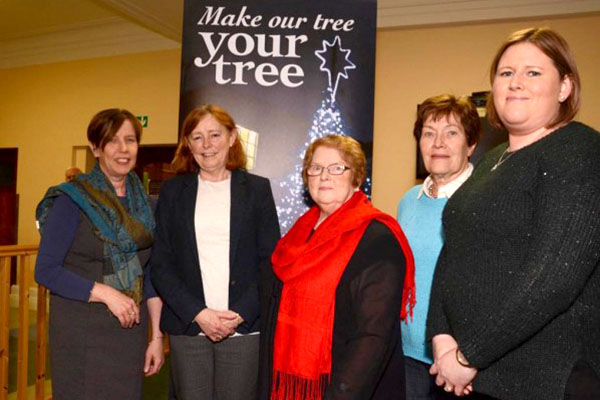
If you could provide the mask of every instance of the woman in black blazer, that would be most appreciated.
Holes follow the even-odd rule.
[[[279,225],[269,180],[243,171],[246,159],[234,122],[227,112],[218,106],[207,105],[193,110],[185,119],[173,166],[180,175],[164,183],[161,189],[156,215],[157,221],[156,241],[152,253],[152,280],[165,305],[161,317],[161,328],[171,335],[171,362],[173,385],[177,399],[251,399],[256,397],[259,337],[259,278],[261,269],[268,268],[271,254],[280,236]]]

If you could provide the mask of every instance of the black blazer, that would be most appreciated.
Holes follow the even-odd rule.
[[[194,224],[194,215],[198,184],[197,174],[188,174],[175,177],[162,185],[156,213],[157,229],[150,263],[152,271],[151,278],[155,288],[164,302],[160,324],[163,331],[176,335],[197,335],[200,331],[199,325],[193,321],[195,316],[206,307],[203,289]],[[269,180],[240,170],[234,170],[231,177],[230,259],[229,309],[239,313],[245,320],[237,329],[240,334],[259,331],[260,302],[259,297],[259,279],[261,270],[270,269],[270,257],[280,236],[278,220]]]

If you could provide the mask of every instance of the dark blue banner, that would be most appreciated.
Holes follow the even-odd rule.
[[[376,0],[333,1],[313,0],[248,1],[244,0],[222,1],[186,0],[184,7],[180,117],[181,122],[190,110],[199,105],[209,103],[220,105],[231,113],[237,124],[249,157],[248,171],[271,179],[282,230],[286,231],[308,207],[300,173],[305,149],[314,139],[331,134],[348,135],[360,141],[367,155],[369,175],[364,190],[370,194],[373,127],[376,9]]]

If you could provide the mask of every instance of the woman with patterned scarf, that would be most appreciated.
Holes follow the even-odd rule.
[[[143,376],[158,373],[164,360],[161,333],[158,326],[162,303],[156,294],[144,269],[149,258],[155,223],[149,200],[139,179],[133,171],[142,129],[140,122],[128,111],[119,109],[106,109],[95,115],[88,126],[87,136],[91,149],[98,161],[90,174],[79,174],[71,182],[50,188],[38,206],[36,216],[40,228],[41,240],[35,271],[36,281],[50,289],[50,356],[54,400],[85,399],[141,399]],[[148,342],[148,317],[152,326],[152,339]]]
[[[261,399],[331,399],[404,399],[404,373],[400,337],[401,319],[405,319],[414,306],[414,263],[407,241],[394,218],[374,208],[360,188],[366,176],[366,160],[359,143],[352,138],[332,135],[317,140],[308,147],[304,160],[302,175],[315,206],[302,216],[278,244],[272,257],[274,276],[263,281],[266,323],[261,329],[262,348]]]

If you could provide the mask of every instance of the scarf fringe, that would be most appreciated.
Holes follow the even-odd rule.
[[[402,306],[400,315],[400,319],[404,321],[407,324],[413,321],[413,310],[416,304],[416,296],[414,287],[404,287],[402,295]],[[414,281],[414,269],[410,270],[407,268],[405,279],[406,280]]]
[[[325,389],[330,383],[330,374],[323,374],[317,379],[304,378],[279,371],[274,371],[273,382],[270,400],[321,400],[324,396]]]

